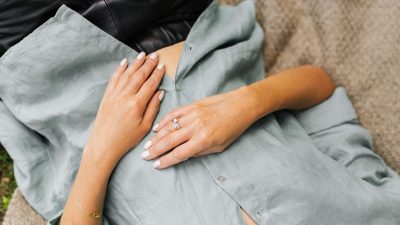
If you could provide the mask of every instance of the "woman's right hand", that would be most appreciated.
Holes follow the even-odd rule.
[[[162,64],[158,64],[158,56],[156,52],[146,57],[144,53],[140,53],[130,66],[124,58],[110,80],[100,105],[88,143],[84,151],[84,153],[89,151],[91,156],[99,160],[107,159],[116,164],[123,156],[126,152],[139,143],[144,136],[150,129],[159,109],[160,103],[164,95],[164,90],[157,90],[160,82],[165,72],[165,66]]]

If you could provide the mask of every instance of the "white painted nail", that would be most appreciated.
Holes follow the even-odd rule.
[[[163,89],[159,95],[159,100],[162,101],[164,97],[165,93],[165,92]]]
[[[158,64],[157,69],[161,70],[162,69],[164,68],[164,64],[163,63],[159,63],[161,64]]]
[[[141,156],[144,160],[145,159],[149,156],[149,151],[145,150],[147,151],[142,152]]]
[[[138,54],[136,58],[139,60],[141,59],[146,55],[145,52],[142,52]]]
[[[149,55],[150,59],[154,59],[153,60],[157,58],[158,54],[155,52],[151,54],[150,53],[150,57]]]
[[[122,66],[126,64],[127,62],[127,58],[125,58],[120,62],[120,66]]]
[[[145,143],[144,148],[147,149],[151,146],[152,143],[151,140],[149,140]]]
[[[155,168],[158,168],[160,165],[160,160],[156,160],[153,164],[154,169]]]
[[[157,125],[156,123],[152,129],[154,132],[159,126],[158,122]]]

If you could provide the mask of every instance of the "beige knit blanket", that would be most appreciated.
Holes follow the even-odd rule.
[[[357,110],[358,115],[362,124],[369,129],[374,139],[376,152],[381,155],[390,166],[400,173],[400,12],[400,1],[396,0],[257,0],[257,7],[258,19],[262,25],[265,32],[265,62],[267,73],[273,73],[287,68],[305,64],[312,64],[322,67],[331,75],[338,85],[344,86]],[[17,190],[5,218],[4,225],[38,225],[45,223],[27,204]],[[221,2],[235,3],[239,0],[221,0]]]

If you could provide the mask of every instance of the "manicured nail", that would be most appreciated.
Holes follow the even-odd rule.
[[[151,140],[149,140],[145,143],[144,148],[147,149],[151,146],[152,143]]]
[[[141,59],[146,55],[145,52],[140,52],[137,56],[136,58],[139,60]]]
[[[142,152],[141,156],[144,160],[145,159],[149,156],[149,151],[145,150],[147,151]]]
[[[152,129],[152,131],[156,131],[156,130],[159,126],[158,122],[157,125],[156,123]]]
[[[158,54],[155,52],[153,53],[149,56],[151,60],[152,58],[153,60],[157,58]]]
[[[158,168],[160,165],[160,160],[156,160],[153,164],[154,169],[155,168]]]
[[[162,69],[164,68],[164,64],[163,63],[159,63],[161,64],[158,64],[157,69],[161,70]]]
[[[162,101],[164,97],[165,93],[165,92],[163,89],[159,95],[159,100]]]
[[[127,62],[127,58],[125,58],[120,62],[120,66],[122,66],[126,64]]]

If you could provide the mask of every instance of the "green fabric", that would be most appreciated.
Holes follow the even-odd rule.
[[[239,211],[239,205],[259,224],[400,224],[400,178],[373,152],[372,141],[368,132],[358,124],[356,115],[344,89],[339,87],[329,99],[319,105],[303,111],[282,111],[271,114],[257,121],[222,153],[191,159],[165,170],[152,169],[152,162],[141,159],[144,143],[152,136],[151,132],[119,162],[109,181],[104,211],[104,224],[140,224],[144,225],[165,224],[177,225],[182,224],[201,225],[244,224]],[[52,224],[57,224],[78,168],[82,150],[85,145],[108,80],[121,59],[126,56],[130,60],[136,56],[136,52],[104,32],[67,7],[62,5],[56,15],[4,54],[0,61],[0,96],[3,100],[0,104],[0,140],[15,161],[15,175],[21,191],[31,205]],[[166,93],[156,120],[157,122],[172,109],[215,94],[232,90],[265,78],[262,53],[263,33],[255,18],[254,1],[244,1],[237,6],[220,6],[214,1],[195,23],[185,43],[175,80],[165,75],[160,86]]]

